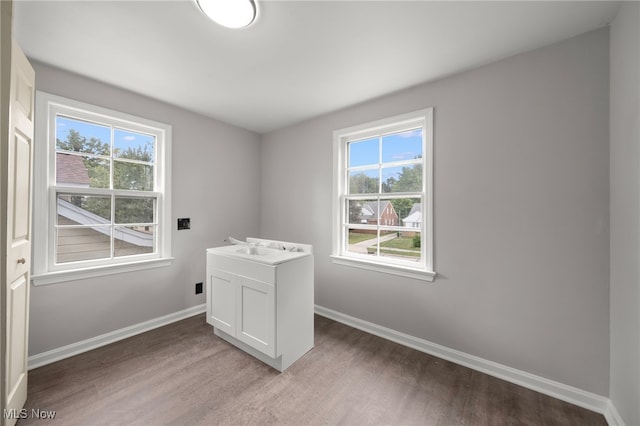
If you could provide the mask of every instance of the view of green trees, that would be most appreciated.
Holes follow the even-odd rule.
[[[376,133],[380,129],[370,129],[361,136],[353,135],[346,137],[346,153],[345,157],[348,174],[348,185],[346,192],[346,206],[349,226],[345,228],[349,252],[389,257],[412,261],[422,260],[421,235],[423,230],[421,221],[417,214],[404,222],[411,214],[413,209],[423,204],[424,177],[424,167],[423,156],[425,145],[422,126],[416,126],[389,132],[387,128]],[[390,218],[381,211],[391,203],[397,217]],[[365,227],[359,224],[370,224]],[[371,217],[377,214],[378,218]]]
[[[383,181],[381,187],[383,193],[414,192],[418,192],[422,191],[422,184],[423,168],[422,164],[416,164],[412,166],[404,166],[401,168],[397,178],[392,176]],[[372,177],[363,172],[359,172],[350,176],[349,181],[349,194],[356,194],[378,193],[379,189],[379,181],[378,177]],[[390,199],[394,208],[400,219],[404,218],[408,216],[415,201],[415,199],[408,198]],[[349,217],[350,223],[357,223],[361,216],[362,203],[350,203],[349,208]]]
[[[65,140],[56,139],[57,152],[66,153],[80,153],[88,175],[90,188],[98,188],[139,191],[153,191],[154,187],[153,159],[154,149],[152,142],[137,146],[130,146],[125,149],[115,148],[111,153],[111,144],[94,137],[87,138],[74,129],[70,129]],[[154,222],[155,198],[129,196],[114,198],[115,223],[121,224],[138,223],[150,223]],[[73,204],[106,219],[111,220],[111,196],[72,195],[67,198]]]

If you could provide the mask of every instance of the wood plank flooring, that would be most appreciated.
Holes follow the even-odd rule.
[[[319,316],[315,317],[315,348],[283,373],[279,373],[215,336],[202,314],[47,366],[30,371],[26,418],[18,421],[18,425],[287,425],[573,425],[607,425],[603,416],[507,382],[382,339]],[[55,412],[55,419],[44,420],[32,417],[32,409]]]

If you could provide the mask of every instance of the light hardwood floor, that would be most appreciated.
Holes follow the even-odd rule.
[[[244,424],[267,425],[492,425],[607,425],[603,416],[507,382],[382,339],[319,316],[315,316],[315,348],[283,373],[279,373],[215,336],[202,314],[47,366],[29,372],[29,393],[26,409],[30,418],[32,409],[56,411],[54,420],[31,418],[19,420],[18,425],[240,425]]]

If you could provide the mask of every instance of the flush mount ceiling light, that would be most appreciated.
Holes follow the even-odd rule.
[[[216,23],[229,28],[241,28],[249,25],[256,19],[257,9],[256,4],[254,0],[196,0],[199,7],[204,14]]]

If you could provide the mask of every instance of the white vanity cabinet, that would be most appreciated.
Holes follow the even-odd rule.
[[[257,254],[248,254],[239,245],[207,249],[207,322],[213,326],[215,334],[282,372],[313,347],[313,258],[309,248],[309,252],[270,252],[266,250]]]
[[[209,274],[210,288],[211,312],[209,316],[209,323],[218,329],[258,350],[271,357],[275,357],[275,286],[273,282],[266,282],[235,274],[214,267]]]

